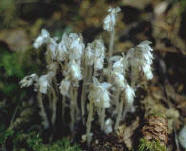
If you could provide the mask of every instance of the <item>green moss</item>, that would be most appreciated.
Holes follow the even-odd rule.
[[[139,151],[167,151],[166,146],[162,145],[161,145],[159,141],[154,141],[156,140],[152,141],[149,141],[143,138],[140,140],[140,144],[138,148]]]
[[[50,144],[44,144],[41,137],[40,136],[38,132],[32,131],[32,132],[25,134],[27,133],[18,133],[17,135],[14,139],[14,151],[20,151],[21,149],[23,150],[38,151],[81,151],[80,147],[79,146],[75,144],[71,144],[68,139],[64,138],[61,140],[59,140]]]

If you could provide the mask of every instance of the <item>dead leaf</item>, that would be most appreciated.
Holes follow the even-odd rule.
[[[139,125],[139,117],[137,117],[137,118],[130,126],[126,127],[124,126],[126,125],[123,125],[119,126],[117,133],[118,136],[120,140],[124,142],[129,150],[133,149],[132,148],[132,140],[131,138],[134,133],[134,131]]]
[[[20,29],[4,30],[0,31],[0,41],[2,41],[8,44],[9,48],[14,51],[21,51],[27,49],[29,46],[30,48],[30,43],[31,43],[28,37],[26,32],[22,29],[18,28]]]

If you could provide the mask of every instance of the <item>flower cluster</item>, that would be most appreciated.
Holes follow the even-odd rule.
[[[46,45],[47,70],[46,74],[39,76],[34,73],[20,81],[21,87],[27,87],[34,85],[35,90],[38,92],[38,103],[41,110],[40,114],[42,117],[46,127],[48,127],[49,123],[55,124],[57,105],[57,101],[62,101],[62,111],[63,115],[67,114],[70,118],[69,128],[73,131],[76,123],[82,121],[84,125],[86,122],[86,138],[89,145],[93,134],[91,131],[91,126],[92,122],[96,122],[94,118],[96,114],[98,117],[98,121],[102,130],[107,134],[113,131],[112,125],[115,124],[115,130],[117,129],[121,120],[124,120],[124,116],[133,106],[135,98],[135,92],[140,83],[137,81],[143,76],[144,76],[143,80],[149,80],[153,78],[152,70],[151,68],[153,57],[152,52],[153,50],[150,46],[151,42],[147,41],[143,41],[134,48],[131,48],[125,55],[124,53],[117,56],[113,55],[114,34],[111,34],[109,50],[108,52],[102,39],[97,39],[90,43],[84,44],[82,35],[77,33],[64,33],[60,40],[55,37],[51,37],[49,33],[46,29],[42,29],[40,34],[36,39],[33,45],[36,49],[40,48],[42,45]],[[113,32],[116,24],[116,18],[120,8],[111,8],[108,10],[109,14],[104,18],[103,28],[107,31],[111,33]],[[47,95],[51,111],[46,111],[43,102],[43,95]],[[45,112],[53,112],[50,120]],[[106,113],[111,113],[116,114],[116,116],[112,116]],[[107,51],[110,55],[105,55]],[[66,108],[68,108],[70,112],[67,112]],[[81,105],[81,109],[79,108],[79,104]],[[66,120],[63,116],[62,119]],[[60,92],[61,97],[58,92]]]

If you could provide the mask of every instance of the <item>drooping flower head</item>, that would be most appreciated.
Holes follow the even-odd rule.
[[[34,74],[29,75],[24,77],[20,82],[21,88],[26,87],[28,87],[32,85],[33,83],[38,81],[38,77],[37,74],[34,73]]]
[[[40,76],[38,83],[39,89],[40,92],[44,94],[48,93],[47,92],[47,90],[49,86],[48,76],[47,75],[44,75]]]
[[[122,89],[124,88],[126,84],[125,85],[126,81],[125,83],[126,79],[125,78],[125,73],[128,67],[128,63],[126,62],[128,62],[125,56],[124,57],[124,53],[123,56],[115,56],[111,57],[109,61],[113,62],[111,74],[107,76],[111,76],[112,81],[114,85],[118,88]]]
[[[136,49],[140,51],[142,51],[142,55],[141,57],[143,61],[142,64],[143,64],[142,68],[146,78],[148,79],[146,80],[150,80],[154,77],[153,76],[151,68],[153,57],[152,53],[153,49],[149,46],[151,43],[150,41],[144,41],[142,42],[138,45],[137,45]]]
[[[120,12],[121,9],[118,7],[114,8],[109,8],[108,10],[109,14],[104,18],[104,22],[103,26],[104,30],[111,32],[114,30],[114,27],[116,23],[116,19],[118,12]]]
[[[52,79],[55,75],[55,73],[51,71],[46,74],[39,77],[38,84],[38,91],[44,94],[46,94],[49,87],[50,87],[50,82],[51,84]]]
[[[58,45],[56,41],[57,41],[57,38],[50,38],[49,42],[46,44],[48,44],[47,47],[48,52],[46,53],[50,53],[49,54],[52,59],[52,60],[56,60],[57,54],[57,49]]]
[[[153,57],[152,53],[153,49],[149,46],[151,43],[150,41],[144,41],[142,42],[134,48],[131,48],[128,53],[127,56],[130,61],[130,64],[132,68],[133,76],[135,76],[137,77],[140,71],[144,71],[143,72],[147,80],[149,80],[153,78],[152,70],[151,68]]]
[[[50,35],[46,29],[42,29],[41,32],[41,33],[36,39],[34,42],[33,47],[34,45],[34,48],[38,49],[40,46],[48,42],[48,41],[50,37]]]
[[[80,64],[74,60],[73,60],[69,62],[68,69],[69,76],[71,77],[71,80],[78,81],[82,79],[81,68],[80,69]]]
[[[103,41],[100,39],[94,41],[93,42],[88,44],[85,51],[85,63],[88,65],[94,65],[94,69],[96,70],[100,70],[104,67],[103,66],[105,55],[105,47]]]
[[[88,96],[90,100],[94,100],[94,103],[97,107],[108,108],[110,107],[110,94],[108,90],[111,86],[111,84],[106,82],[101,83],[96,79],[98,78],[93,77],[93,83],[90,90],[89,95],[90,96]]]
[[[127,105],[132,106],[134,101],[135,95],[135,91],[134,90],[131,86],[127,84],[125,90],[125,96],[127,104]]]
[[[71,83],[66,77],[65,79],[61,81],[59,88],[60,89],[60,93],[64,96],[69,96],[69,91]]]
[[[107,134],[111,133],[113,131],[112,127],[113,121],[109,118],[105,121],[105,125],[104,132]]]
[[[58,45],[57,50],[57,60],[61,61],[65,61],[63,60],[67,59],[68,51],[67,45],[68,39],[68,35],[65,33],[64,33],[61,40]]]

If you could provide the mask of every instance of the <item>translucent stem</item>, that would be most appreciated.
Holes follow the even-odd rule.
[[[116,108],[114,112],[115,113],[113,114],[118,113],[120,105],[119,100],[120,102],[120,95],[121,91],[118,89],[116,91],[116,96],[114,98],[114,102],[116,106]]]
[[[101,130],[104,130],[105,124],[105,108],[102,108],[101,113]]]
[[[110,39],[109,46],[108,59],[108,64],[109,70],[110,68],[111,69],[111,65],[112,65],[110,61],[109,60],[110,58],[113,54],[114,38],[115,36],[115,29],[112,29],[114,30],[110,32]],[[111,70],[110,70],[110,71],[111,71]]]
[[[131,107],[126,106],[123,113],[122,118],[124,121],[126,116],[126,115],[130,108]]]
[[[54,126],[56,119],[56,111],[57,103],[57,99],[55,91],[53,87],[51,87],[52,97],[53,95],[52,101],[51,99],[52,103],[51,106],[52,104],[52,114],[51,121]]]
[[[118,113],[116,120],[115,126],[114,129],[117,130],[118,128],[122,117],[123,107],[124,103],[123,105],[124,102],[122,98],[119,104]]]
[[[65,110],[66,104],[66,97],[64,95],[62,98],[62,119],[64,119]]]
[[[46,112],[45,111],[42,99],[42,95],[39,91],[37,95],[38,104],[40,108],[40,115],[43,121],[42,123],[45,129],[49,127],[49,123]]]
[[[91,123],[93,119],[93,100],[90,100],[90,102],[88,106],[88,111],[89,109],[88,116],[88,117],[86,125],[87,129],[86,127],[86,131],[87,145],[89,146],[92,139],[91,132],[90,134],[91,128]]]
[[[85,67],[84,73],[85,71],[84,76],[84,78],[82,88],[81,101],[81,110],[82,114],[83,124],[85,122],[84,118],[85,112],[85,108],[86,94],[86,90],[87,76],[87,67],[88,66],[84,65]]]
[[[73,87],[71,87],[70,90],[70,97],[71,95],[70,99],[71,97],[70,104],[70,113],[71,119],[70,128],[72,132],[74,130],[75,116],[75,106],[74,102],[75,104],[74,100]]]
[[[73,96],[74,100],[75,109],[75,113],[76,121],[79,117],[80,113],[78,106],[78,87],[74,87],[73,90],[74,98]]]

